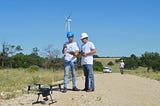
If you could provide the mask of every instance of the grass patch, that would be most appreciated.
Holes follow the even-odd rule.
[[[4,70],[0,70],[0,99],[8,99],[16,97],[25,93],[26,93],[27,89],[27,86],[30,85],[37,83],[48,85],[53,84],[53,83],[58,81],[63,80],[64,75],[63,70],[58,70],[53,72],[53,70],[47,70],[41,69],[38,71],[33,72],[35,73],[31,73],[27,71],[24,69],[2,69]],[[82,71],[80,70],[77,71],[77,76],[82,75]],[[71,76],[70,77],[71,79]]]
[[[136,75],[139,76],[148,78],[160,81],[160,72],[157,71],[155,72],[151,70],[149,71],[151,72],[147,72],[147,68],[141,67],[137,68],[139,69],[133,70],[125,70],[125,73],[130,74]]]
[[[0,70],[0,76],[1,74],[0,81],[1,79],[0,84],[0,92],[12,92],[18,90],[20,90],[28,85],[38,83],[43,83],[41,84],[45,83],[46,84],[54,82],[58,80],[61,80],[63,77],[62,72],[58,71],[53,73],[54,72],[47,70],[43,70],[42,72],[42,70],[32,73],[26,72],[25,70],[21,69],[6,69],[4,70]]]

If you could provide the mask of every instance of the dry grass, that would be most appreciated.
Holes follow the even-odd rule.
[[[148,78],[160,81],[160,72],[157,71],[155,72],[151,70],[149,71],[151,72],[147,72],[147,68],[141,67],[137,68],[139,69],[133,70],[125,70],[125,73],[129,74],[138,75],[139,76]]]
[[[47,85],[52,84],[57,81],[63,80],[63,75],[64,77],[63,70],[59,70],[54,72],[52,70],[48,70],[40,69],[40,70],[33,73],[30,73],[23,69],[3,69],[5,70],[0,70],[0,93],[0,98],[3,99],[9,99],[15,97],[24,93],[26,93],[27,87],[28,85],[32,85],[38,83]],[[77,76],[82,75],[82,71],[80,70],[77,71]]]

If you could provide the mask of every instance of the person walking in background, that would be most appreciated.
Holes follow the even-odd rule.
[[[88,34],[86,33],[82,33],[81,36],[81,40],[83,43],[81,46],[81,54],[82,58],[81,59],[81,63],[83,68],[85,79],[85,88],[82,90],[88,92],[93,92],[95,89],[94,77],[93,66],[93,54],[96,53],[96,49],[94,44],[88,40]]]
[[[68,41],[64,43],[66,44],[63,45],[62,53],[64,54],[64,89],[63,91],[64,93],[67,92],[67,85],[68,81],[69,71],[71,68],[72,78],[72,90],[75,91],[79,91],[79,90],[76,86],[76,65],[77,59],[76,55],[77,57],[79,50],[78,44],[75,42],[74,41],[74,34],[72,32],[68,32],[67,35]]]
[[[123,58],[120,63],[120,73],[123,74],[125,64],[123,60]]]

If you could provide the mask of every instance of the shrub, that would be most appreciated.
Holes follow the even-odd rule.
[[[146,52],[141,56],[140,60],[141,58],[141,65],[148,68],[148,72],[150,68],[151,70],[151,68],[155,71],[160,71],[160,54],[156,52]]]
[[[39,66],[35,65],[31,65],[33,66],[28,67],[36,71],[39,71]]]
[[[152,69],[155,71],[160,71],[160,61],[154,60],[151,62]]]
[[[134,70],[139,67],[138,62],[135,60],[131,58],[127,58],[123,61],[125,61],[125,68],[128,69]]]
[[[119,63],[121,59],[117,59],[116,58],[115,63]]]
[[[110,62],[109,61],[107,65],[111,66],[115,64],[111,61]]]
[[[33,73],[39,70],[39,67],[35,65],[32,66],[31,65],[28,69],[27,67],[27,72],[32,73]]]
[[[101,62],[94,60],[93,67],[94,70],[96,71],[100,71],[101,72],[103,68],[103,66]]]

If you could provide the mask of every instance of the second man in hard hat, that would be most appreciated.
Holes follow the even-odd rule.
[[[84,73],[85,79],[85,88],[82,90],[88,92],[93,92],[95,89],[94,77],[93,66],[93,54],[97,53],[96,52],[96,49],[94,44],[88,40],[88,34],[86,33],[82,33],[81,36],[81,40],[83,43],[81,46],[81,53],[82,57],[81,61]]]

